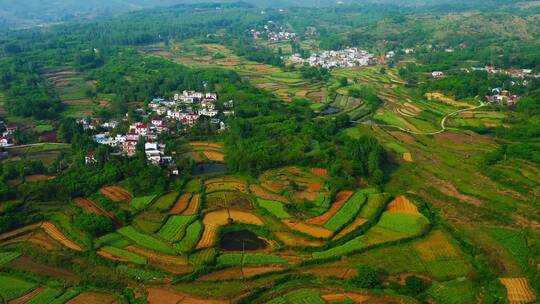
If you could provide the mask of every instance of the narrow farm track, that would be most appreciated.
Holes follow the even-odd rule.
[[[463,112],[476,110],[485,106],[485,103],[481,103],[480,105],[470,108],[463,109],[455,111],[444,116],[440,123],[441,129],[437,131],[431,132],[419,132],[406,129],[396,125],[378,124],[371,121],[363,121],[365,122],[357,121],[353,121],[354,123],[367,125],[374,126],[390,128],[394,128],[407,133],[417,135],[435,135],[443,133],[447,131],[446,122],[448,118],[455,115]]]

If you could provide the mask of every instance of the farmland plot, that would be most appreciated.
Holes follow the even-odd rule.
[[[170,209],[169,214],[180,214],[188,207],[192,194],[190,193],[184,193],[177,199],[173,207]]]
[[[384,212],[379,222],[366,233],[349,241],[342,245],[331,248],[325,251],[312,253],[314,258],[328,258],[341,256],[377,244],[393,241],[413,236],[419,234],[426,228],[429,223],[427,219],[421,215],[401,214],[389,212]]]
[[[159,230],[158,234],[163,238],[173,243],[181,240],[184,236],[185,231],[188,226],[195,218],[195,216],[171,216],[167,221],[163,227]]]
[[[36,296],[31,299],[30,301],[26,302],[26,304],[35,304],[50,303],[62,293],[60,290],[52,288],[47,288]]]
[[[103,187],[100,191],[103,195],[113,202],[129,202],[133,197],[128,191],[120,187],[116,186],[106,186],[108,187]]]
[[[126,237],[141,246],[162,253],[174,255],[175,252],[170,246],[154,237],[139,232],[131,226],[126,226],[118,230],[118,233]]]
[[[500,282],[504,285],[507,290],[508,301],[512,304],[528,303],[536,299],[533,289],[532,289],[528,279],[524,278],[500,278]]]
[[[217,264],[221,266],[225,266],[260,265],[287,264],[287,260],[281,257],[276,255],[262,254],[255,254],[249,253],[245,254],[239,253],[232,253],[228,254],[219,255],[217,259]]]
[[[171,207],[177,200],[179,193],[175,191],[173,191],[158,198],[151,208],[153,208],[159,211],[163,211],[163,212],[168,210],[172,208]]]
[[[137,210],[141,210],[145,208],[150,205],[153,201],[155,199],[156,195],[152,195],[148,196],[138,197],[133,198],[130,202],[130,205]]]
[[[0,274],[0,294],[1,298],[7,301],[17,298],[27,293],[36,288],[36,284],[28,282],[15,278],[7,276]]]
[[[355,218],[362,207],[366,200],[366,195],[362,191],[358,191],[348,200],[344,204],[324,225],[324,227],[330,230],[335,231],[339,230],[349,223]]]
[[[226,225],[230,223],[230,221],[239,223],[255,225],[261,226],[265,223],[257,216],[249,212],[231,209],[220,209],[222,210],[213,211],[205,214],[203,219],[204,229],[203,234],[196,248],[203,248],[210,247],[214,244],[216,240],[218,227]]]
[[[114,247],[109,246],[105,246],[100,250],[111,255],[113,256],[111,257],[119,257],[121,261],[128,261],[137,264],[145,265],[147,262],[146,258],[132,252],[122,249]],[[102,256],[108,257],[107,256],[102,254]]]
[[[1,252],[0,255],[0,266],[7,264],[13,260],[17,258],[22,254],[18,252]]]
[[[316,224],[321,225],[325,223],[333,217],[342,207],[350,198],[353,194],[353,192],[349,191],[342,191],[338,193],[337,192],[335,200],[331,207],[328,211],[321,215],[317,217],[309,219],[306,223],[312,224]]]
[[[292,216],[288,213],[283,204],[277,201],[263,200],[265,199],[258,198],[257,201],[258,205],[262,208],[266,210],[275,216],[280,219],[289,218]]]
[[[188,252],[192,250],[198,243],[201,236],[203,230],[203,226],[201,221],[197,220],[190,224],[187,228],[184,236],[181,241],[173,245],[176,251],[183,252]]]

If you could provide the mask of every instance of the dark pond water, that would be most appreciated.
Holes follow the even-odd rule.
[[[319,113],[322,115],[324,115],[335,114],[341,111],[339,110],[341,109],[334,107],[327,107],[327,108]]]
[[[231,251],[254,250],[266,248],[267,242],[260,238],[252,232],[247,230],[241,230],[239,231],[232,231],[226,232],[221,234],[219,242],[219,248],[226,251]]]
[[[209,163],[201,163],[203,164],[198,164],[193,167],[192,171],[192,175],[196,175],[194,176],[200,175],[218,173],[222,173],[227,171],[227,165],[225,164]]]

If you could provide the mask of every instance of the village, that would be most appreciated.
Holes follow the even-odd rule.
[[[232,100],[222,103],[223,110],[218,110],[217,103],[217,93],[204,93],[192,91],[184,91],[180,93],[174,93],[171,99],[155,98],[149,102],[148,107],[140,107],[135,110],[143,118],[129,124],[126,132],[122,133],[116,131],[121,122],[114,120],[102,122],[96,120],[82,119],[76,121],[86,130],[95,130],[94,140],[99,144],[106,145],[112,148],[114,153],[130,156],[135,155],[140,143],[144,141],[144,150],[147,160],[153,164],[171,168],[172,174],[179,174],[173,157],[165,154],[166,145],[160,140],[163,133],[170,131],[180,131],[187,132],[196,125],[197,121],[202,117],[207,117],[219,132],[225,130],[227,126],[223,119],[234,114],[233,108],[235,104]],[[86,164],[92,164],[96,162],[93,152],[89,151],[85,159]],[[129,114],[128,113],[122,122],[129,122]]]
[[[19,128],[15,125],[6,125],[6,123],[2,120],[0,120],[0,129],[4,129],[5,131],[1,133],[0,140],[0,147],[10,147],[15,145],[15,141],[14,138],[15,134],[18,129]]]
[[[264,38],[271,42],[278,42],[291,41],[295,40],[297,36],[296,33],[288,31],[283,27],[278,25],[272,21],[268,21],[268,23],[263,26],[263,30],[251,29],[249,34],[255,39],[259,39]]]
[[[313,67],[334,68],[346,68],[367,66],[375,62],[375,58],[374,54],[368,52],[368,51],[357,48],[347,48],[339,51],[324,51],[320,53],[313,53],[309,58],[305,59],[301,58],[300,54],[295,54],[289,57],[289,62],[297,64],[306,64]]]

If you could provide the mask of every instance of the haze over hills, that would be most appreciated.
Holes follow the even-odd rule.
[[[0,0],[0,27],[17,28],[35,26],[83,18],[86,19],[98,16],[116,14],[162,6],[171,6],[181,4],[208,3],[217,2],[215,3],[239,2],[235,0],[153,0],[149,1],[141,0],[90,0],[86,1],[68,0],[24,0],[20,1]],[[244,2],[259,7],[323,6],[375,3],[436,10],[454,10],[474,8],[485,8],[498,7],[524,1],[495,0],[487,1],[481,1],[477,0],[469,1],[427,0],[404,0],[399,2],[386,0],[260,0],[249,0]]]

